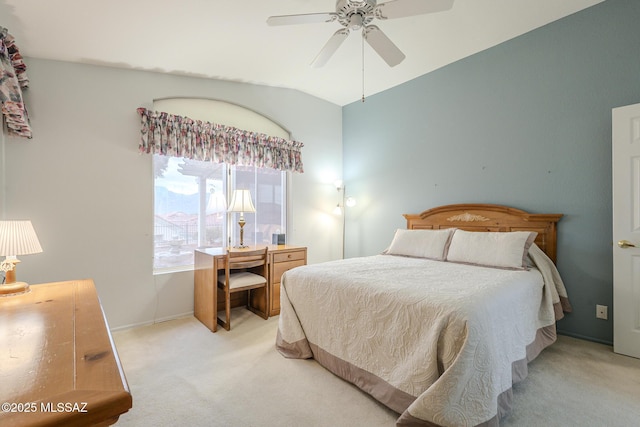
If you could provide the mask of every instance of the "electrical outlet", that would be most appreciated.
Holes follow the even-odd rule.
[[[608,318],[608,306],[602,305],[596,305],[596,318],[607,320]]]

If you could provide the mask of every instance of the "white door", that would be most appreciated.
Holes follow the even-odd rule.
[[[614,297],[613,306],[614,352],[640,358],[640,104],[613,109],[613,147],[612,151],[613,165],[613,231]]]

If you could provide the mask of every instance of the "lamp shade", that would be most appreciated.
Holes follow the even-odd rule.
[[[225,212],[227,209],[226,201],[224,195],[221,193],[212,192],[209,197],[206,209],[206,214],[220,213]]]
[[[23,221],[15,221],[0,221],[0,255],[9,256],[25,255],[44,252],[43,251],[31,222],[27,220]]]
[[[234,191],[229,207],[228,212],[240,212],[242,213],[247,212],[252,213],[256,211],[251,199],[251,195],[249,190],[234,190]]]

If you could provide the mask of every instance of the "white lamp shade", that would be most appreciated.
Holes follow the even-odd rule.
[[[226,201],[224,195],[221,193],[214,192],[210,194],[206,209],[206,213],[208,214],[225,212],[227,209]]]
[[[251,199],[251,195],[249,190],[234,190],[234,191],[229,207],[228,212],[240,212],[242,213],[247,212],[251,213],[255,212],[255,208],[253,204]]]
[[[26,220],[24,221],[0,221],[0,255],[7,256],[13,256],[39,253],[43,251],[31,222]]]

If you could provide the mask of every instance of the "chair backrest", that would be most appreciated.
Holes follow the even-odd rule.
[[[238,250],[228,251],[227,256],[228,256],[227,269],[231,270],[242,269],[248,269],[262,266],[266,270],[268,248],[266,247],[262,249],[250,250]]]

